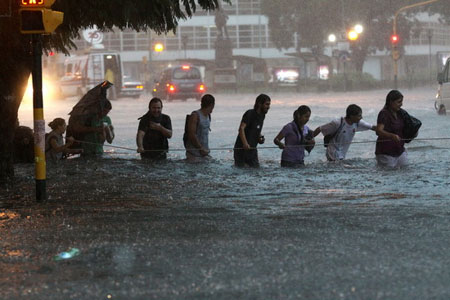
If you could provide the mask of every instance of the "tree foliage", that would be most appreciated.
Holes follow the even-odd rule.
[[[395,12],[402,7],[424,1],[392,0],[319,0],[312,1],[304,0],[281,0],[277,1],[267,0],[262,0],[262,11],[268,17],[271,39],[278,48],[288,48],[293,46],[294,36],[297,35],[298,43],[297,50],[303,47],[311,49],[313,53],[320,54],[327,42],[327,38],[330,33],[334,33],[341,38],[349,28],[358,23],[363,25],[364,31],[356,42],[350,43],[352,58],[358,71],[362,71],[362,66],[367,55],[378,50],[390,49],[390,37],[392,33],[392,23]],[[397,31],[403,44],[408,41],[411,28],[418,25],[414,18],[414,14],[421,10],[428,10],[441,13],[443,20],[450,20],[450,0],[443,0],[438,2],[406,11],[398,16],[397,23]]]
[[[64,12],[64,23],[51,35],[43,36],[44,50],[52,49],[59,51],[66,52],[75,46],[70,40],[78,37],[80,30],[96,25],[100,30],[111,30],[114,26],[121,29],[129,28],[139,31],[153,30],[159,33],[175,30],[178,24],[178,20],[190,17],[198,9],[213,10],[218,7],[218,0],[81,0],[57,0],[51,9]],[[13,176],[12,155],[12,142],[18,109],[25,90],[27,81],[32,68],[30,52],[30,35],[22,35],[19,31],[19,24],[18,13],[20,0],[0,0],[1,1],[11,1],[12,13],[10,17],[0,17],[0,54],[2,58],[0,62],[0,183]]]

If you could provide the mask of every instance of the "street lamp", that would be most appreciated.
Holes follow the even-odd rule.
[[[419,6],[428,4],[439,1],[440,0],[428,0],[430,1],[426,1],[414,4],[408,6],[402,7],[395,12],[393,22],[393,33],[391,39],[391,42],[395,42],[392,40],[393,37],[398,37],[397,34],[397,17],[399,13],[407,9]],[[399,50],[395,48],[393,52],[392,50],[392,55],[394,62],[393,66],[394,70],[394,88],[397,89],[398,84],[397,80],[398,74],[398,64],[397,62],[399,58],[398,51]],[[396,42],[399,40],[394,41]]]
[[[347,36],[347,38],[351,41],[355,41],[357,40],[359,36],[357,32],[356,31],[352,29],[353,30],[348,31]]]
[[[164,50],[164,46],[163,44],[158,42],[158,44],[157,42],[154,46],[154,51],[157,52],[162,52]]]
[[[354,26],[354,31],[355,29],[356,33],[360,34],[362,33],[364,29],[362,25],[361,24],[357,24]]]
[[[331,34],[328,36],[328,40],[331,44],[332,43],[336,42],[337,38],[335,34]]]
[[[432,43],[433,31],[430,27],[427,32],[428,41],[429,45],[429,64],[430,80],[430,84],[432,84],[432,56],[431,47]]]

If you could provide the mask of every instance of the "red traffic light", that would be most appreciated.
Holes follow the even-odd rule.
[[[20,4],[21,7],[30,7],[28,8],[37,7],[43,7],[50,8],[56,0],[21,0],[19,4]]]
[[[398,35],[394,34],[392,35],[391,36],[391,43],[395,45],[396,44],[398,44],[399,40],[399,39]]]

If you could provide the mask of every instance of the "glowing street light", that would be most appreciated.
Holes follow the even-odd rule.
[[[161,43],[156,43],[154,46],[154,51],[157,52],[162,52],[164,49],[164,45]]]
[[[356,30],[353,29],[351,30],[347,33],[347,37],[350,41],[354,41],[358,39],[359,35],[356,31]]]
[[[359,34],[360,34],[362,33],[364,29],[362,25],[360,24],[358,24],[354,26],[354,30]]]
[[[335,34],[330,34],[328,37],[328,41],[332,43],[336,42],[337,38]]]

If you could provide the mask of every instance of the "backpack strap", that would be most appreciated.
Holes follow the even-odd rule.
[[[340,125],[336,131],[333,135],[331,139],[336,138],[337,138],[340,133],[342,130],[344,126],[344,117],[341,117],[341,121]]]

